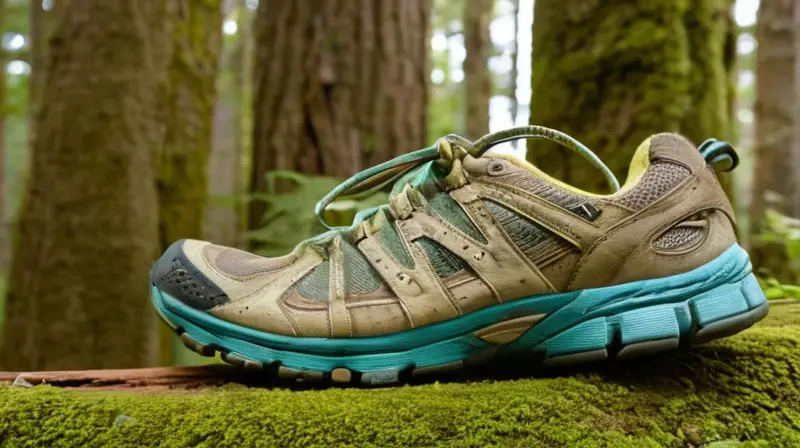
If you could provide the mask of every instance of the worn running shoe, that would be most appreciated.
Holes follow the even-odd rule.
[[[651,354],[734,334],[766,316],[769,306],[752,272],[748,255],[737,243],[732,208],[717,180],[714,165],[733,169],[739,160],[728,143],[708,139],[699,149],[677,134],[663,133],[647,138],[634,153],[627,182],[621,188],[609,169],[584,145],[562,133],[536,125],[490,134],[474,142],[455,136],[443,137],[433,146],[370,168],[341,184],[317,205],[318,216],[334,199],[365,193],[395,182],[388,204],[360,213],[350,227],[333,229],[301,244],[288,256],[267,258],[201,241],[185,240],[174,243],[151,269],[152,298],[160,316],[179,332],[187,346],[207,356],[219,350],[226,361],[247,367],[275,369],[281,377],[375,384],[397,382],[411,375],[446,370],[506,353],[556,364]],[[521,138],[548,139],[580,153],[604,175],[614,192],[605,196],[585,192],[550,177],[526,161],[485,151],[498,143]]]

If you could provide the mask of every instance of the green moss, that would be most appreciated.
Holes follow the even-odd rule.
[[[533,38],[531,123],[555,128],[575,136],[601,157],[620,179],[624,179],[633,153],[639,144],[650,135],[660,132],[681,132],[698,143],[712,136],[725,139],[728,134],[728,76],[725,66],[726,23],[728,0],[635,0],[625,4],[596,0],[565,0],[536,3]],[[605,193],[607,186],[597,171],[578,156],[570,154],[553,144],[531,141],[527,157],[547,172],[578,187]]]
[[[63,391],[45,385],[29,389],[0,387],[0,438],[9,446],[238,446],[549,446],[697,446],[717,441],[719,446],[765,446],[766,441],[776,446],[800,446],[800,392],[798,384],[800,365],[800,305],[775,305],[770,319],[743,334],[690,351],[635,361],[606,363],[533,377],[508,369],[489,380],[429,384],[388,389],[268,390],[231,386],[199,392],[171,392],[151,393]]]

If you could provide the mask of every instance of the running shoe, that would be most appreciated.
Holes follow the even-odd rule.
[[[647,138],[634,152],[626,182],[621,187],[609,168],[584,145],[564,133],[538,126],[525,126],[488,135],[474,142],[454,135],[441,138],[433,146],[410,153],[361,172],[338,186],[317,204],[318,217],[334,201],[392,187],[388,203],[359,213],[351,226],[334,228],[297,246],[290,254],[272,259],[198,240],[176,241],[153,266],[150,277],[153,302],[160,316],[180,334],[186,346],[206,356],[220,352],[224,361],[250,368],[272,370],[281,378],[375,385],[405,381],[413,376],[452,369],[505,356],[562,364],[658,353],[738,333],[764,317],[769,309],[746,252],[737,243],[733,210],[717,178],[715,169],[731,170],[739,163],[735,150],[725,142],[710,139],[698,147],[679,135],[664,132]],[[518,139],[547,139],[580,154],[604,176],[612,192],[603,195],[584,191],[551,177],[523,159],[487,151],[497,144]]]

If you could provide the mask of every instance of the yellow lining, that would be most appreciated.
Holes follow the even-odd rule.
[[[537,176],[542,178],[567,190],[583,195],[598,198],[611,198],[629,190],[635,186],[641,179],[649,166],[649,150],[652,137],[649,137],[639,145],[632,158],[629,168],[629,172],[625,183],[618,192],[610,194],[600,194],[586,191],[555,178],[542,171],[537,167],[526,160],[518,158],[512,155],[496,153],[490,151],[488,155],[494,158],[503,159],[520,167],[528,171]]]

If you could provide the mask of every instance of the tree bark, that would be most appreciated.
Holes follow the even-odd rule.
[[[464,63],[464,74],[466,101],[465,100],[467,138],[478,139],[489,132],[489,103],[492,92],[492,78],[488,65],[492,47],[489,34],[489,25],[491,24],[494,0],[474,0],[464,2],[464,39],[466,51],[466,57]]]
[[[34,146],[36,117],[46,68],[45,66],[46,62],[45,58],[47,45],[46,34],[44,27],[44,13],[41,0],[30,0],[30,16],[29,27],[30,55],[29,60],[30,72],[28,92],[28,122],[27,126],[28,138],[28,148],[32,150]],[[49,14],[56,14],[52,10]]]
[[[212,130],[216,96],[216,77],[218,70],[218,58],[221,47],[222,8],[220,0],[176,0],[178,7],[178,25],[174,33],[174,52],[171,65],[166,117],[167,123],[166,143],[161,154],[158,173],[159,217],[161,248],[165,249],[176,240],[183,238],[201,238],[204,214],[207,197],[207,171],[212,139]]]
[[[5,171],[6,167],[5,123],[6,115],[5,99],[6,93],[6,54],[5,49],[0,49],[0,68],[2,68],[0,75],[0,111],[0,270],[5,271],[8,264],[8,256],[10,252],[8,244],[10,239],[8,216],[6,212],[6,202],[7,192]],[[0,28],[4,34],[6,27],[6,19],[7,11],[6,0],[0,0]]]
[[[157,0],[87,0],[65,4],[58,25],[50,41],[49,60],[37,120],[29,189],[21,213],[10,279],[6,322],[0,352],[0,365],[19,370],[135,367],[155,363],[154,315],[149,304],[147,282],[149,266],[158,253],[158,223],[154,165],[156,152],[164,143],[163,90],[169,74],[170,42],[173,35],[175,1]]]
[[[511,54],[512,62],[510,85],[510,92],[509,97],[510,99],[511,117],[513,125],[517,126],[517,118],[519,110],[519,102],[516,95],[517,95],[519,71],[518,67],[519,51],[519,22],[520,0],[512,0],[513,6],[512,15],[513,13],[514,33],[513,50]],[[518,141],[516,141],[511,144],[516,148],[517,148]]]
[[[729,1],[693,0],[688,2],[637,0],[621,6],[613,2],[574,0],[540,0],[534,5],[531,123],[555,128],[573,135],[597,153],[619,177],[624,178],[633,153],[639,144],[651,134],[667,131],[680,132],[698,144],[709,137],[726,138],[728,134],[728,85],[724,59]],[[588,163],[556,146],[530,142],[528,158],[547,172],[578,187],[594,191],[606,191],[605,181]]]
[[[174,48],[172,57],[165,115],[167,126],[165,145],[159,159],[157,178],[160,247],[162,251],[177,240],[185,238],[202,239],[204,216],[207,199],[207,176],[209,154],[211,150],[213,121],[216,95],[216,77],[218,70],[218,56],[221,49],[222,5],[220,0],[175,0],[177,7],[177,23],[173,35]],[[171,365],[174,332],[164,324],[159,324],[159,351],[161,364]]]
[[[791,93],[795,88],[795,73],[796,55],[793,28],[793,10],[800,9],[793,0],[764,0],[760,6],[756,30],[758,45],[756,56],[755,141],[754,151],[755,167],[752,200],[750,211],[750,228],[753,235],[751,253],[755,267],[768,271],[782,281],[791,282],[795,277],[788,268],[787,259],[782,244],[760,242],[757,235],[765,228],[764,216],[766,209],[770,208],[789,216],[800,217],[800,207],[795,206],[794,201],[800,194],[792,161],[795,153],[800,153],[800,146],[793,146],[793,132],[800,122],[795,120],[796,99]]]
[[[791,206],[794,217],[800,217],[800,179],[797,174],[800,173],[800,5],[794,1],[794,25],[793,27],[794,35],[794,123],[793,127],[794,131],[792,150],[791,166],[794,173],[794,189],[791,201]]]
[[[429,28],[431,0],[347,0],[316,2],[260,0],[256,19],[256,56],[254,73],[253,160],[251,171],[251,192],[266,191],[265,173],[275,170],[292,170],[306,173],[346,177],[364,168],[425,145],[429,76]],[[249,228],[260,228],[264,203],[252,202],[249,213]]]
[[[241,115],[244,85],[242,75],[245,71],[244,62],[246,41],[250,38],[248,30],[246,11],[244,7],[228,5],[239,10],[239,17],[237,34],[231,37],[232,42],[224,41],[221,55],[217,83],[219,92],[214,113],[211,151],[208,166],[208,191],[210,198],[205,220],[204,239],[226,246],[237,246],[239,242],[240,221],[238,204],[236,200],[243,192],[240,181],[242,169],[243,140],[242,136]]]

